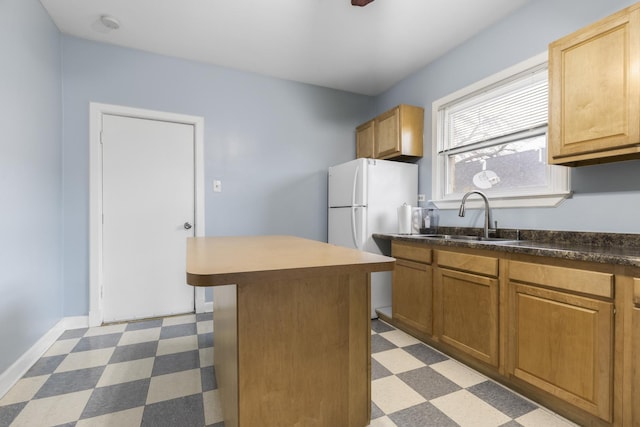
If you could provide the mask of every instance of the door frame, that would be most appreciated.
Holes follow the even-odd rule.
[[[142,119],[147,119],[194,125],[194,144],[195,224],[195,236],[201,237],[205,235],[205,223],[204,206],[205,202],[204,169],[204,118],[201,117],[115,105],[90,102],[89,139],[90,148],[89,153],[89,271],[89,326],[99,326],[103,323],[102,292],[103,267],[102,262],[102,241],[103,237],[102,222],[102,186],[103,182],[101,136],[103,115],[114,115]],[[206,312],[205,293],[205,288],[199,287],[194,287],[195,313]]]

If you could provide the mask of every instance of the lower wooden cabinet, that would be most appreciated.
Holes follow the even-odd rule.
[[[392,246],[392,255],[397,258],[396,265],[393,275],[392,304],[392,316],[394,321],[406,326],[419,335],[431,336],[433,324],[433,289],[431,259],[431,250],[423,245],[398,244],[394,242]]]
[[[494,252],[480,249],[453,248],[415,243],[392,241],[392,254],[397,260],[393,282],[393,323],[438,349],[497,379],[582,425],[596,427],[640,427],[640,285],[639,270],[602,264],[514,254],[493,256]]]
[[[534,282],[541,282],[546,288],[509,280],[509,374],[606,421],[612,421],[613,347],[614,343],[613,318],[614,307],[612,302],[548,288],[555,285],[562,288],[571,288],[572,273],[587,275],[596,289],[606,293],[613,281],[613,275],[537,264],[513,262],[509,265],[514,276]],[[535,275],[523,274],[518,267],[530,273],[539,272]],[[573,285],[582,288],[583,282]]]
[[[433,323],[432,312],[433,299],[431,278],[432,276],[432,267],[426,264],[422,264],[400,259],[398,259],[394,273],[394,283],[392,301],[392,314],[394,319],[407,325],[427,335],[432,335],[432,327]]]
[[[441,251],[437,251],[437,267],[435,271],[436,301],[436,324],[435,335],[438,340],[491,366],[498,367],[499,361],[499,324],[498,320],[499,298],[498,262],[496,258]],[[452,270],[452,266],[469,271]]]
[[[640,425],[640,305],[633,308],[633,337],[632,352],[633,356],[632,375],[632,401],[631,405],[632,411],[632,418],[633,422],[631,425],[635,426]]]
[[[640,426],[640,279],[636,278],[634,281],[634,306],[632,310],[632,365],[631,369],[632,373],[632,390],[631,397],[632,419],[631,426]]]

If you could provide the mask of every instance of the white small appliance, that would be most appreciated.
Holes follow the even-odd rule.
[[[392,161],[362,158],[328,168],[328,243],[380,254],[380,249],[372,237],[374,233],[398,234],[398,207],[405,205],[417,206],[418,178],[418,168],[415,164]],[[377,317],[375,310],[391,306],[391,272],[378,272],[371,275],[371,318]]]

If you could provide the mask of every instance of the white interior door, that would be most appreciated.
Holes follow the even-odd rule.
[[[194,289],[185,283],[186,238],[195,234],[193,227],[195,212],[194,147],[194,125],[104,114],[102,125],[102,206],[103,210],[102,239],[102,305],[104,322],[109,322],[192,312],[194,308]]]

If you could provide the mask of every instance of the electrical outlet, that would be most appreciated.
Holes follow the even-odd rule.
[[[216,192],[222,192],[222,184],[220,180],[214,180],[213,183],[213,191]]]
[[[426,198],[424,194],[418,194],[418,202],[425,202],[426,200]]]

